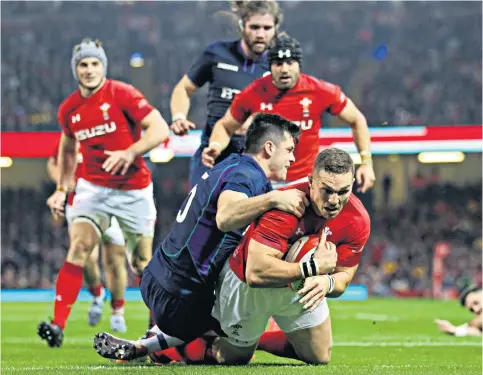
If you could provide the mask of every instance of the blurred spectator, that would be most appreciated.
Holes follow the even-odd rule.
[[[311,2],[280,2],[286,13],[283,28],[300,40],[304,49],[304,71],[342,86],[358,104],[372,125],[455,124],[481,124],[481,2]],[[228,10],[227,2],[77,2],[56,1],[52,2],[6,2],[2,4],[2,112],[2,130],[23,130],[56,129],[56,110],[61,101],[75,88],[70,66],[70,49],[85,36],[100,38],[104,42],[109,60],[109,77],[130,81],[129,57],[137,51],[154,64],[154,97],[151,101],[169,118],[169,95],[174,86],[203,48],[214,40],[234,37],[235,28],[228,21],[214,15],[218,10]],[[193,99],[190,115],[197,126],[204,126],[206,96],[201,93]],[[346,17],[355,13],[358,17]]]

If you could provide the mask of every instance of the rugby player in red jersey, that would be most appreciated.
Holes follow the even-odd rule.
[[[302,61],[302,50],[298,41],[288,35],[281,35],[269,50],[270,75],[257,79],[236,96],[230,108],[214,126],[208,147],[203,150],[202,159],[205,166],[212,167],[215,161],[229,143],[232,135],[250,122],[249,117],[258,111],[277,114],[299,125],[302,132],[295,154],[296,160],[289,169],[286,182],[290,184],[305,181],[319,152],[318,138],[324,112],[338,117],[352,128],[355,143],[361,156],[362,163],[356,173],[356,181],[362,193],[373,186],[375,179],[370,148],[370,135],[365,117],[348,97],[342,92],[341,87],[300,72]],[[275,188],[282,185],[273,184]]]
[[[85,39],[73,48],[71,67],[79,88],[60,105],[57,118],[63,130],[59,150],[59,178],[57,188],[51,199],[51,209],[54,216],[64,215],[64,206],[68,189],[68,183],[72,180],[76,165],[77,143],[83,156],[82,177],[78,179],[72,206],[72,224],[70,232],[70,245],[65,263],[60,269],[56,284],[56,295],[53,319],[49,322],[41,322],[38,327],[38,334],[50,347],[61,346],[63,341],[63,331],[70,312],[82,285],[84,267],[88,257],[109,225],[111,217],[115,216],[124,234],[128,248],[131,252],[130,262],[139,277],[152,256],[152,244],[156,215],[151,174],[143,159],[143,155],[169,138],[169,128],[159,111],[150,105],[142,93],[131,85],[106,78],[107,58],[101,42]]]

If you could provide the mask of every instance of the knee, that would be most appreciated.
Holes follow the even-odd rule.
[[[133,271],[137,276],[141,276],[145,267],[146,267],[150,259],[136,254],[133,254],[133,255],[131,259],[131,267]]]
[[[331,358],[331,347],[327,348],[321,348],[321,349],[314,352],[313,355],[307,358],[301,358],[305,363],[315,365],[326,365],[330,362]]]
[[[92,244],[88,241],[82,238],[73,238],[69,250],[69,256],[72,260],[81,261],[85,264],[95,244]]]

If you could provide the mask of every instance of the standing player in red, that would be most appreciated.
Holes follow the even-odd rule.
[[[71,63],[74,76],[80,87],[59,106],[58,119],[63,131],[59,149],[59,177],[57,189],[51,198],[51,208],[54,218],[64,214],[64,206],[69,183],[73,178],[76,165],[77,141],[84,159],[82,166],[82,178],[78,178],[72,209],[72,226],[70,232],[70,245],[65,263],[60,270],[57,280],[54,316],[51,322],[41,322],[38,327],[38,335],[52,347],[62,345],[65,324],[82,285],[83,271],[88,257],[109,225],[112,216],[116,217],[124,233],[128,248],[132,253],[130,263],[139,276],[152,256],[152,244],[156,215],[151,174],[141,156],[169,138],[169,128],[160,113],[152,107],[140,92],[132,86],[122,82],[106,79],[107,58],[100,42],[86,39],[74,47]],[[141,136],[142,128],[146,132]]]
[[[102,259],[107,276],[106,283],[111,293],[111,302],[112,312],[110,324],[112,330],[118,332],[125,332],[127,328],[124,316],[124,295],[127,284],[127,270],[125,264],[125,242],[123,233],[115,217],[111,217],[111,224],[102,237],[102,243],[104,246],[102,253]],[[99,252],[100,244],[98,244],[91,253],[84,268],[84,277],[89,291],[93,298],[88,313],[88,321],[89,325],[94,326],[100,322],[102,315],[102,309],[104,301],[105,293],[101,278],[101,271],[99,265]],[[81,177],[82,168],[79,164],[82,163],[82,154],[78,152],[78,163],[75,173],[75,179],[68,184],[69,190],[65,211],[65,217],[69,230],[72,224],[72,217],[71,217],[75,186],[77,179]],[[58,155],[59,145],[57,145],[54,155],[49,158],[47,164],[47,170],[50,177],[53,182],[57,183],[59,179],[59,172]],[[61,217],[55,223],[61,226],[65,218]],[[52,199],[48,198],[47,205],[50,206]]]
[[[302,60],[302,50],[298,41],[291,37],[284,35],[279,37],[269,51],[270,75],[256,80],[236,96],[230,108],[214,126],[210,139],[209,146],[204,149],[202,156],[203,164],[211,168],[215,161],[229,143],[232,135],[239,130],[251,115],[258,112],[265,112],[278,114],[299,125],[302,132],[295,154],[296,161],[290,167],[286,182],[293,183],[306,181],[319,150],[318,139],[323,113],[327,111],[350,125],[353,131],[354,140],[363,162],[356,172],[356,179],[360,191],[364,192],[373,186],[375,179],[370,148],[370,135],[365,117],[349,98],[345,96],[340,87],[300,72]]]

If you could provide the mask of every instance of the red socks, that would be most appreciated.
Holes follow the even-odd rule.
[[[299,359],[293,347],[289,341],[287,337],[283,331],[279,330],[279,331],[268,332],[264,332],[260,338],[258,346],[258,350],[262,350],[277,356],[295,359]]]
[[[101,296],[102,289],[102,285],[101,284],[97,284],[97,285],[93,287],[89,287],[88,289],[90,293],[93,297],[97,297]]]
[[[63,330],[71,310],[72,306],[75,302],[82,286],[83,278],[83,267],[71,263],[66,261],[61,268],[58,275],[56,283],[56,295],[54,307],[54,316],[52,323],[59,325]]]
[[[125,302],[125,300],[124,299],[120,299],[116,300],[115,299],[111,300],[111,305],[113,312],[123,309]]]

